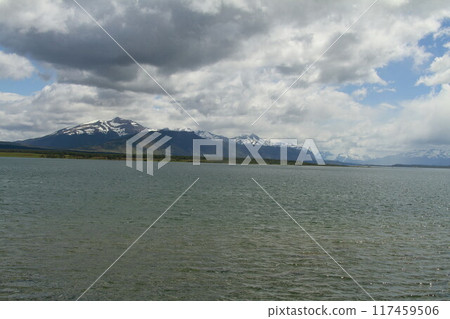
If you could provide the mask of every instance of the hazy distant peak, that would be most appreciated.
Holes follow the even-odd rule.
[[[260,138],[259,136],[253,133],[249,133],[251,134],[245,134],[232,138],[235,139],[238,144],[247,144],[258,145],[256,144],[265,145],[270,145],[270,141],[265,139]]]

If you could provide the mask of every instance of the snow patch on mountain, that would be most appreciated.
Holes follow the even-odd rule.
[[[215,134],[208,131],[196,130],[198,131],[194,131],[195,134],[203,138],[208,139],[217,139],[228,140],[228,138],[224,136]]]
[[[113,119],[105,121],[103,120],[99,120],[87,122],[74,127],[65,128],[54,133],[53,135],[82,135],[84,134],[89,135],[93,135],[97,133],[106,134],[111,133],[115,133],[120,137],[137,133],[146,128],[133,121],[122,119],[122,118],[117,117]]]
[[[450,150],[440,149],[430,149],[426,150],[417,150],[401,154],[407,157],[424,157],[432,159],[450,158]]]
[[[262,138],[253,133],[251,134],[245,134],[232,138],[236,140],[236,143],[246,145],[250,144],[253,145],[270,145],[270,141]]]
[[[117,117],[111,120],[97,120],[88,122],[72,127],[62,129],[50,135],[29,140],[21,141],[24,145],[29,145],[41,147],[65,149],[76,149],[98,145],[102,145],[106,142],[122,137],[134,135],[147,128],[133,121]],[[414,165],[450,166],[450,147],[444,147],[440,145],[436,145],[428,149],[419,149],[401,153],[385,156],[374,157],[360,156],[355,152],[335,154],[328,152],[324,149],[320,149],[323,157],[328,160],[332,160],[343,163],[371,165],[393,165],[397,164]],[[281,146],[287,146],[291,153],[295,149],[300,150],[304,141],[293,139],[264,139],[253,133],[238,136],[233,138],[237,144],[242,145],[267,146],[260,150],[266,153],[266,156],[273,156],[280,153],[279,149],[270,149],[270,146],[280,147]],[[186,133],[188,140],[196,137],[192,133],[201,138],[208,139],[219,139],[227,143],[230,139],[224,136],[207,131],[201,130],[193,130],[189,128],[179,128],[174,130],[166,128],[161,130],[151,129],[146,129],[149,131],[176,131],[181,133]],[[192,145],[183,145],[182,148],[188,149]],[[246,149],[241,147],[241,151]]]
[[[235,137],[234,138],[238,144],[242,144],[244,145],[246,144],[266,146],[286,146],[292,148],[301,149],[301,142],[299,145],[297,139],[282,139],[278,138],[268,139],[262,138],[257,135],[253,133],[252,134],[248,134],[242,135]]]

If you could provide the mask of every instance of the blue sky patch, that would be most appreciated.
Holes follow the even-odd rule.
[[[413,57],[409,57],[402,60],[392,62],[382,68],[377,69],[377,73],[382,79],[388,83],[387,86],[366,84],[362,85],[347,85],[342,87],[340,91],[351,94],[356,90],[364,88],[367,90],[367,95],[358,101],[365,104],[375,106],[384,103],[395,105],[399,102],[405,100],[410,100],[430,93],[433,89],[423,84],[415,85],[421,76],[426,75],[430,65],[436,57],[443,56],[449,49],[443,46],[449,42],[449,36],[444,36],[436,37],[431,33],[419,41],[419,45],[424,47],[426,51],[433,55],[426,63],[418,67],[414,65]],[[450,19],[445,19],[442,23],[440,30],[450,27]],[[437,87],[433,91],[437,92],[441,89]]]
[[[37,62],[32,59],[25,57],[30,61],[37,70],[31,77],[23,79],[18,80],[10,79],[0,79],[0,92],[14,93],[26,96],[32,95],[33,93],[41,90],[47,85],[51,84],[56,80],[55,76],[53,72],[40,66]],[[13,53],[0,46],[0,51],[3,51],[5,53]]]

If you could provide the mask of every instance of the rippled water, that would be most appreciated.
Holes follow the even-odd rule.
[[[83,296],[82,300],[369,300],[368,296],[259,187],[251,178],[259,182],[348,272],[377,300],[450,300],[450,273],[449,208],[450,170],[440,169],[249,166],[245,167],[216,164],[205,164],[195,167],[187,163],[171,163],[151,177],[126,167],[124,162],[107,161],[0,158],[0,300],[74,300],[199,176],[199,180],[93,287]]]

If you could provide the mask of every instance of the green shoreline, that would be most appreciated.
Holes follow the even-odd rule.
[[[66,150],[49,150],[17,149],[0,149],[0,157],[29,158],[42,158],[65,159],[80,159],[103,160],[126,160],[126,154],[122,153],[95,152]],[[438,166],[416,165],[405,165],[401,164],[389,165],[365,165],[351,164],[349,165],[337,163],[326,163],[326,166],[341,167],[405,167],[428,168],[445,168],[450,169],[450,166]],[[193,162],[192,156],[171,156],[171,162]],[[228,157],[220,161],[209,161],[203,158],[201,160],[202,163],[228,163]],[[269,165],[280,165],[280,160],[264,159],[265,163]],[[164,159],[164,155],[155,155],[153,160],[158,161]],[[304,162],[303,165],[308,166],[319,166],[314,163]],[[244,159],[242,158],[236,158],[236,164],[241,164]],[[295,161],[287,161],[287,165],[295,165]],[[253,158],[249,164],[258,164]],[[144,156],[144,160],[146,160],[145,155]]]
[[[126,154],[122,153],[91,152],[63,150],[41,150],[19,149],[0,149],[0,157],[32,158],[76,159],[108,160],[126,160]],[[192,156],[171,156],[171,161],[176,162],[193,162]],[[228,158],[220,161],[209,161],[205,159],[201,159],[201,163],[228,163]],[[280,160],[264,159],[267,164],[272,165],[280,164]],[[155,155],[153,160],[158,161],[164,159],[164,155]],[[240,164],[245,160],[242,158],[237,158],[235,163]],[[287,161],[288,165],[294,165],[296,161]],[[318,166],[314,163],[306,163],[305,161],[304,165]],[[253,158],[249,164],[258,164]],[[347,166],[345,165],[326,164],[333,166]],[[146,160],[145,155],[144,156],[144,160]]]

